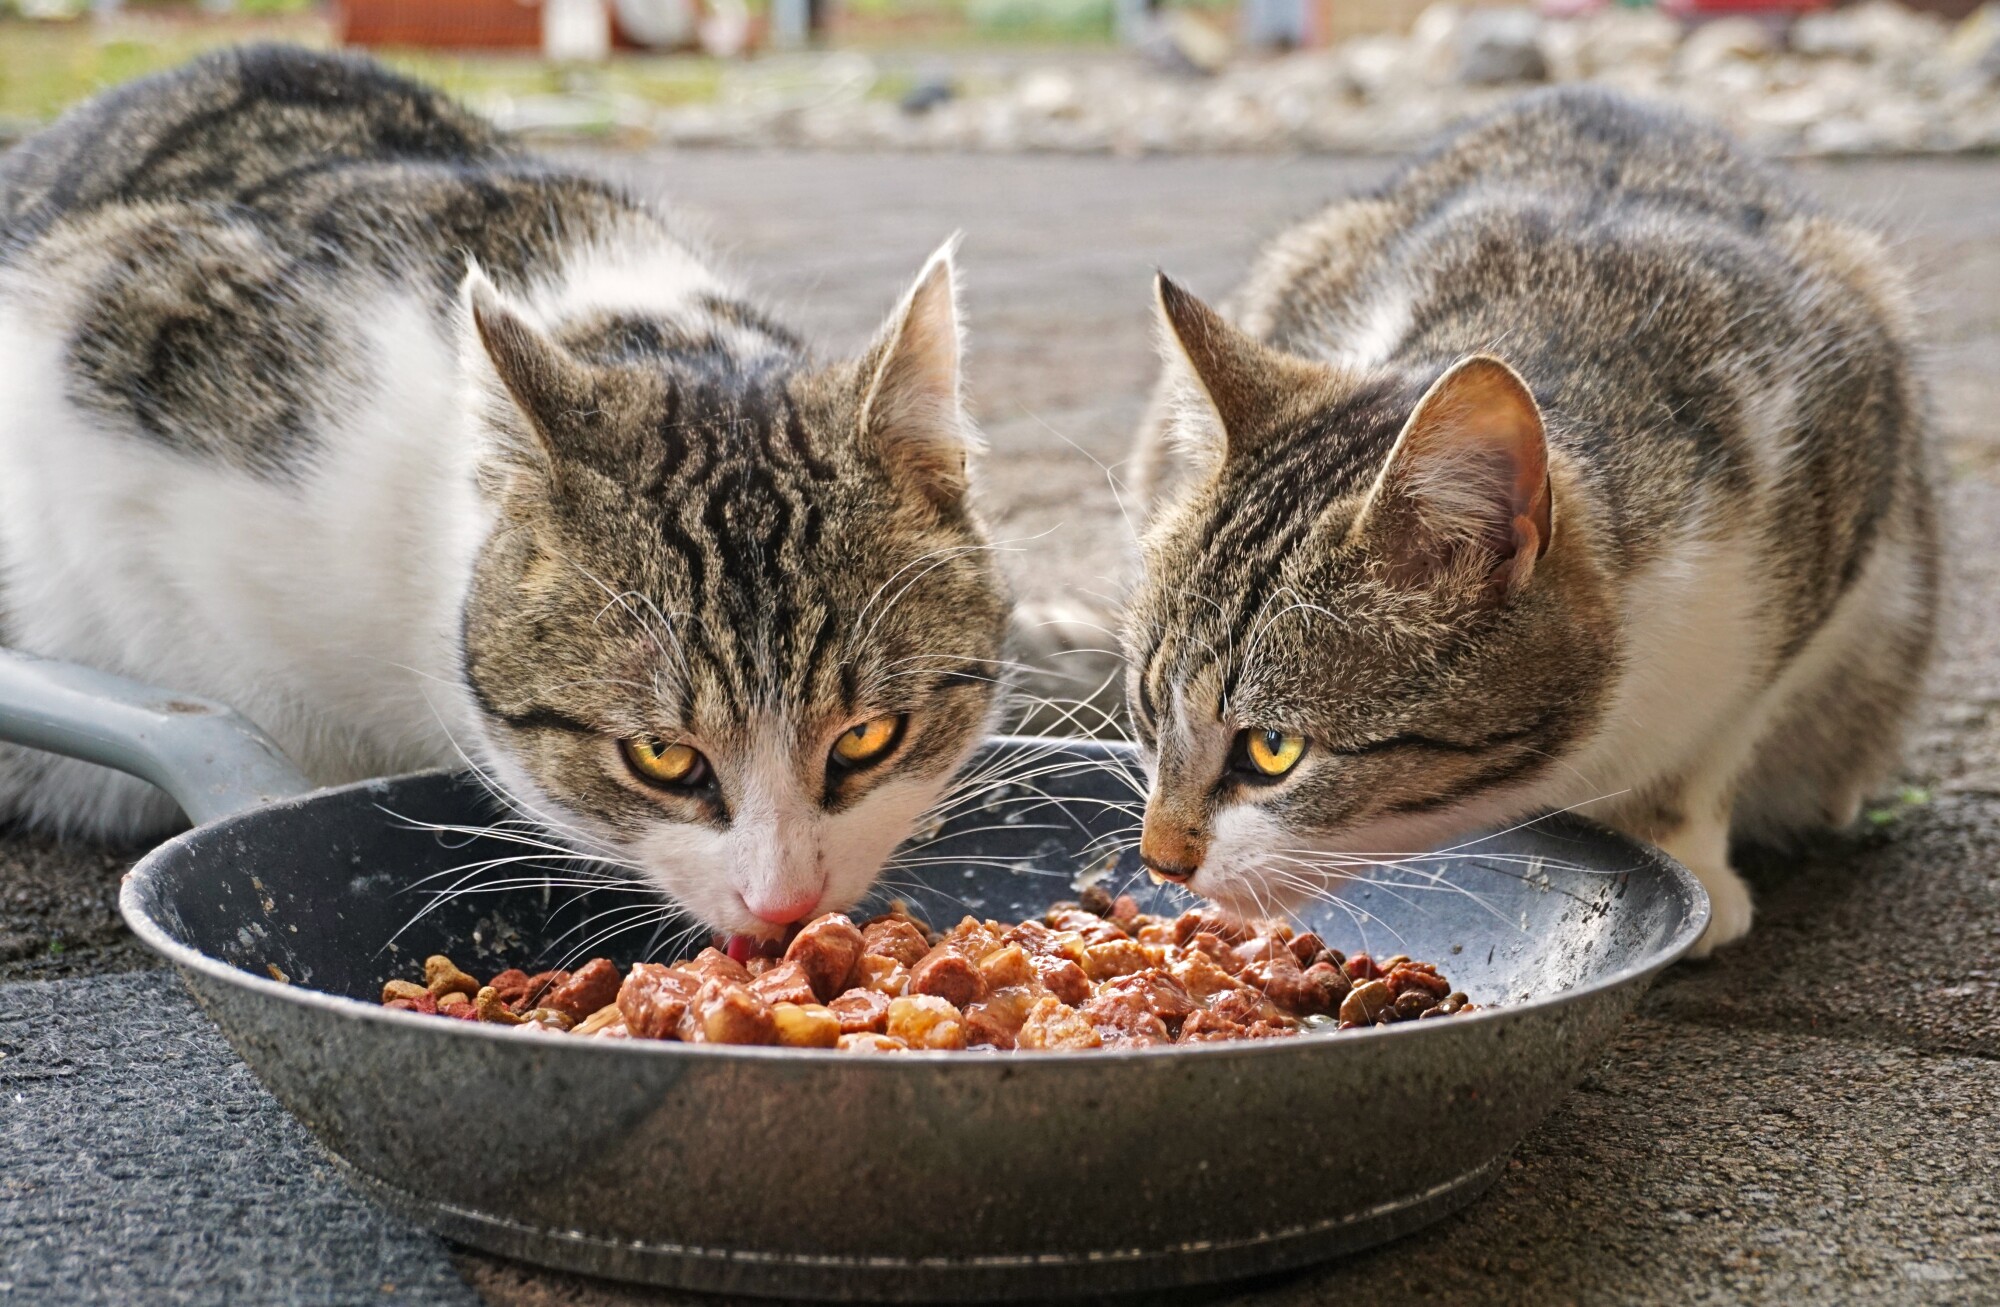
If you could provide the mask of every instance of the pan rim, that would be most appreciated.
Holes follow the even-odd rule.
[[[1667,876],[1688,908],[1678,932],[1638,961],[1579,986],[1500,1006],[1490,1006],[1426,1027],[1416,1022],[1282,1038],[1110,1050],[1044,1051],[1022,1056],[954,1050],[910,1050],[890,1056],[861,1056],[830,1049],[684,1043],[670,1040],[569,1040],[567,1036],[523,1034],[517,1029],[405,1012],[248,972],[171,937],[150,911],[156,870],[196,839],[215,836],[240,822],[277,819],[285,810],[429,779],[462,775],[462,770],[440,768],[363,780],[274,801],[180,833],[147,853],[122,879],[118,906],[126,923],[141,940],[175,967],[254,994],[343,1017],[390,1023],[390,1028],[427,1029],[442,1037],[492,1039],[530,1050],[551,1047],[551,1040],[608,1055],[717,1058],[788,1065],[893,1068],[963,1066],[966,1074],[1021,1074],[1024,1069],[1175,1061],[1191,1057],[1230,1058],[1317,1056],[1319,1047],[1365,1047],[1386,1039],[1408,1040],[1449,1030],[1463,1031],[1550,1013],[1650,978],[1689,953],[1707,926],[1711,910],[1708,897],[1693,874],[1663,851],[1574,813],[1550,813],[1545,820],[1629,845],[1643,865]],[[1105,741],[1003,736],[988,742],[994,745],[1027,744],[1105,749]]]

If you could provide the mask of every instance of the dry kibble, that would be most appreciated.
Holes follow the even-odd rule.
[[[1419,1018],[1427,1011],[1436,1006],[1440,1000],[1426,989],[1420,988],[1408,988],[1396,995],[1393,1005],[1395,1016],[1402,1020],[1410,1020]]]
[[[1371,979],[1355,986],[1341,1003],[1338,1016],[1343,1024],[1362,1025],[1373,1025],[1392,1005],[1394,998],[1386,981]]]
[[[459,969],[450,958],[443,955],[432,955],[425,960],[425,988],[435,997],[441,998],[444,994],[456,992],[469,996],[474,994],[482,987],[475,978]]]
[[[385,1008],[582,1037],[839,1049],[857,1052],[1126,1048],[1296,1036],[1336,1024],[1342,1029],[1442,1018],[1478,1009],[1430,964],[1398,955],[1377,963],[1364,953],[1346,957],[1317,936],[1274,921],[1242,921],[1205,907],[1171,920],[1142,912],[1134,899],[1092,894],[1084,902],[1054,904],[1043,920],[1010,924],[967,917],[937,933],[899,909],[857,926],[842,914],[827,914],[801,928],[779,960],[777,943],[739,936],[677,964],[635,963],[622,978],[609,959],[593,959],[573,972],[504,970],[483,987],[441,954],[425,960],[425,984],[395,978],[380,991]]]
[[[524,1018],[510,1010],[500,998],[497,990],[488,985],[478,990],[474,999],[475,1009],[479,1020],[502,1025],[520,1025]]]

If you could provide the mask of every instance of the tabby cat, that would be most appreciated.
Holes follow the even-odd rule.
[[[1573,806],[1665,848],[1698,874],[1714,901],[1704,952],[1747,932],[1753,903],[1730,861],[1730,841],[1846,824],[1890,766],[1932,645],[1938,596],[1938,542],[1926,425],[1905,291],[1876,239],[1826,214],[1708,125],[1593,90],[1534,95],[1446,138],[1375,193],[1329,207],[1268,246],[1226,320],[1168,279],[1157,284],[1168,376],[1136,456],[1144,480],[1176,446],[1199,467],[1144,533],[1145,574],[1128,610],[1129,704],[1154,771],[1141,852],[1156,872],[1226,902],[1270,902],[1328,875],[1326,853],[1416,850],[1547,809]]]
[[[445,98],[363,61],[280,49],[225,52],[98,98],[0,160],[0,637],[7,644],[230,702],[323,784],[457,761],[463,749],[527,818],[657,885],[714,927],[752,934],[855,900],[958,768],[991,716],[1007,603],[966,489],[976,435],[961,405],[959,324],[950,249],[933,258],[860,358],[826,365],[729,286],[667,216],[604,182],[537,162]],[[155,832],[175,816],[163,795],[84,764],[0,750],[0,818],[103,837]]]

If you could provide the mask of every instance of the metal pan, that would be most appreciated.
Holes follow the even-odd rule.
[[[1684,868],[1594,824],[1559,816],[1484,838],[1416,872],[1386,867],[1302,916],[1334,945],[1435,959],[1486,1011],[1438,1021],[1287,1040],[1113,1053],[853,1055],[819,1051],[564,1040],[379,1009],[379,986],[438,951],[475,970],[549,963],[647,898],[596,893],[578,903],[536,888],[462,896],[434,905],[418,883],[454,867],[521,851],[493,840],[443,837],[427,825],[479,826],[494,815],[479,789],[460,776],[425,774],[311,792],[261,735],[221,707],[78,669],[0,652],[0,737],[122,768],[165,787],[198,825],[150,853],[126,879],[120,902],[132,929],[170,961],[253,1070],[368,1193],[457,1241],[551,1266],[688,1288],[823,1299],[1002,1298],[1090,1294],[1188,1284],[1288,1268],[1383,1242],[1435,1220],[1479,1195],[1523,1135],[1553,1109],[1659,970],[1688,950],[1708,919],[1707,898]],[[1125,819],[1096,800],[1130,797],[1111,771],[1131,756],[1108,744],[997,740],[985,756],[1044,757],[1036,787],[1068,808],[1023,791],[950,825],[928,844],[929,890],[913,904],[936,918],[1032,916],[1063,895],[1082,851]],[[601,939],[590,952],[635,961],[665,937],[653,922]]]

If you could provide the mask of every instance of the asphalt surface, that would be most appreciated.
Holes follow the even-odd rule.
[[[1495,1190],[1462,1214],[1387,1248],[1282,1280],[1187,1296],[1245,1306],[1420,1298],[1430,1304],[1771,1302],[2000,1303],[2000,433],[2000,161],[1908,161],[1815,167],[1806,176],[1832,202],[1895,232],[1921,279],[1955,538],[1952,617],[1905,776],[1857,833],[1747,858],[1761,913],[1746,943],[1666,976],[1596,1070],[1522,1146]],[[153,965],[115,922],[115,884],[130,855],[0,834],[0,1302],[713,1303],[552,1274],[445,1247],[353,1197],[174,984],[155,974],[115,974]],[[588,157],[705,212],[754,284],[835,347],[857,346],[939,239],[963,227],[974,389],[993,452],[984,470],[990,509],[1028,599],[1109,594],[1120,582],[1128,535],[1110,476],[1149,382],[1147,275],[1161,264],[1209,295],[1226,292],[1260,237],[1383,165],[1330,161],[693,155]]]

